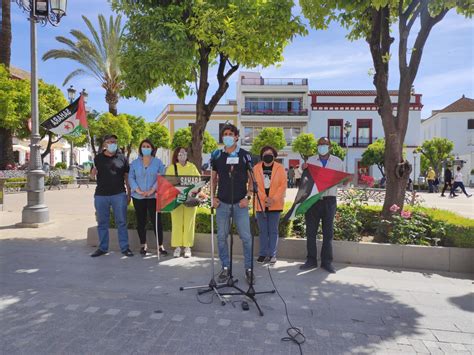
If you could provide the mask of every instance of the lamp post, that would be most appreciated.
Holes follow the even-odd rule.
[[[48,22],[54,26],[59,25],[60,20],[66,13],[67,0],[15,0],[19,7],[28,14],[30,22],[31,78],[31,119],[30,158],[27,176],[27,205],[23,208],[22,215],[22,221],[19,226],[29,226],[38,224],[48,222],[49,218],[49,212],[48,208],[44,202],[44,173],[41,162],[40,142],[38,108],[38,89],[37,66],[36,22],[46,25]]]
[[[344,132],[346,143],[346,158],[345,156],[346,164],[346,172],[348,172],[348,155],[349,149],[348,151],[349,143],[349,138],[352,128],[352,124],[348,121],[346,121],[344,125]]]
[[[413,189],[415,192],[416,175],[416,160],[418,153],[415,148],[413,151],[413,163],[414,161],[413,168],[414,177],[413,180]]]

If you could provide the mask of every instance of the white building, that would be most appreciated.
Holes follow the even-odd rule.
[[[196,109],[194,104],[168,104],[156,119],[156,122],[160,123],[166,127],[170,133],[170,138],[172,139],[176,131],[181,128],[185,128],[190,126],[196,121]],[[216,140],[220,145],[222,142],[222,138],[220,135],[221,127],[227,122],[231,123],[237,126],[238,122],[237,106],[235,101],[229,100],[229,103],[225,104],[218,104],[215,108],[206,127],[206,129]],[[165,149],[158,149],[156,156],[162,160],[165,165],[169,165],[171,158],[172,151]],[[203,162],[205,162],[209,159],[209,155],[203,153]]]
[[[372,90],[311,90],[310,94],[311,100],[311,112],[308,127],[308,131],[314,134],[317,138],[327,136],[333,141],[338,143],[347,149],[346,163],[347,171],[356,175],[355,183],[359,181],[361,175],[370,175],[377,179],[381,179],[381,174],[376,166],[368,167],[363,166],[360,162],[362,154],[367,146],[379,138],[385,137],[381,119],[377,111],[377,107],[374,102],[377,93]],[[414,162],[412,151],[420,144],[421,100],[421,94],[413,94],[411,98],[408,127],[405,139],[406,157],[410,162]],[[347,122],[351,123],[352,129],[347,142],[344,132],[344,126]],[[389,91],[395,109],[398,97],[398,91]],[[419,168],[419,160],[416,164]]]
[[[445,138],[451,140],[454,144],[454,148],[453,153],[457,159],[465,161],[462,171],[464,179],[464,184],[468,183],[470,172],[474,167],[474,99],[467,98],[463,95],[460,99],[440,110],[433,111],[430,117],[422,121],[421,125],[422,129],[422,135],[423,141],[431,139],[435,137]]]

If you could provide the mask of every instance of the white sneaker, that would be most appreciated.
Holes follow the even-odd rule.
[[[176,258],[180,257],[181,252],[181,248],[180,247],[176,247],[178,248],[175,248],[173,255]]]
[[[191,255],[191,248],[189,247],[185,247],[184,250],[184,257],[187,258],[191,257],[192,253]]]

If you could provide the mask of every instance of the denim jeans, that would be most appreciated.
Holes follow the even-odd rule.
[[[222,267],[230,267],[229,249],[227,239],[229,232],[229,225],[231,213],[231,204],[228,204],[220,202],[219,206],[216,208],[217,236],[219,256],[221,261]],[[240,208],[237,202],[233,207],[234,216],[233,221],[237,228],[238,233],[242,241],[243,247],[245,268],[247,269],[251,267],[251,238],[249,214],[248,207]]]
[[[332,243],[334,231],[334,221],[337,205],[336,197],[327,197],[318,201],[306,212],[305,216],[307,245],[307,260],[313,263],[317,263],[317,251],[316,238],[320,223],[322,220],[322,228],[323,240],[321,254],[321,264],[328,264],[332,262],[333,258]]]
[[[260,245],[259,256],[264,256],[275,257],[277,252],[279,220],[280,218],[280,212],[272,212],[270,211],[265,213],[265,217],[263,212],[257,212],[257,219],[259,230],[259,239]]]
[[[109,196],[94,196],[94,203],[97,215],[99,240],[99,249],[105,252],[108,252],[109,242],[109,231],[110,209],[112,206],[116,226],[118,230],[118,236],[121,252],[125,251],[129,248],[128,237],[128,233],[126,220],[127,212],[127,197],[126,192]]]

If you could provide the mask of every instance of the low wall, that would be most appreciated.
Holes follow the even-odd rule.
[[[474,249],[442,247],[432,247],[408,245],[401,245],[339,241],[333,241],[334,261],[339,263],[378,266],[455,272],[474,273]],[[286,259],[305,260],[306,256],[306,239],[279,238],[278,257]],[[193,250],[200,253],[210,253],[210,234],[196,234]],[[129,230],[129,239],[130,249],[138,252],[140,245],[136,230]],[[97,227],[88,228],[87,244],[94,247],[98,245]],[[110,229],[110,250],[119,250],[117,234],[117,229]],[[147,231],[147,244],[152,249],[156,249],[156,239],[152,231]],[[237,234],[234,239],[234,255],[242,255],[242,245]],[[164,232],[165,248],[170,249],[170,232]],[[258,236],[255,240],[255,250],[258,250]],[[321,241],[318,241],[318,251],[321,247]],[[217,254],[217,244],[215,246]]]

